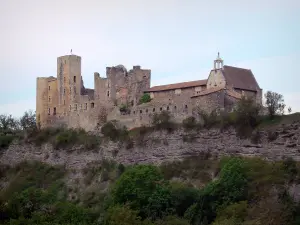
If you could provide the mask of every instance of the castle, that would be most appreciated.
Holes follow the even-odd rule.
[[[231,111],[238,100],[244,96],[254,98],[258,104],[262,104],[262,90],[259,86],[251,70],[223,65],[223,61],[220,57],[218,52],[218,56],[214,61],[214,66],[208,75],[208,79],[165,85],[150,87],[151,75],[151,70],[142,68],[139,66],[134,66],[129,71],[122,65],[111,67],[106,67],[106,78],[102,77],[96,71],[94,74],[94,89],[85,88],[81,74],[81,56],[71,55],[62,56],[57,58],[57,77],[37,77],[36,110],[37,119],[41,127],[56,126],[66,126],[70,128],[83,128],[88,131],[94,130],[98,126],[109,120],[117,120],[123,125],[130,129],[131,128],[149,124],[153,114],[164,110],[168,111],[172,114],[175,121],[180,122],[184,119],[195,114],[195,109],[200,109],[207,112],[215,110],[224,110]],[[140,104],[141,97],[146,93],[150,95],[152,101]]]

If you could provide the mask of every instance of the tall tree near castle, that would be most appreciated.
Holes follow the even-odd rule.
[[[280,94],[275,92],[269,91],[265,94],[266,103],[265,101],[268,111],[269,115],[272,119],[276,114],[283,114],[284,112],[285,106],[284,99],[283,95]]]

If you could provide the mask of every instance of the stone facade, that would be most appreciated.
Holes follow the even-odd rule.
[[[65,55],[57,58],[57,77],[41,77],[37,78],[37,88],[36,111],[38,121],[42,127],[53,126],[66,126],[70,128],[83,128],[86,130],[93,130],[107,120],[117,120],[122,124],[129,128],[150,124],[153,113],[158,113],[164,110],[170,112],[176,122],[181,122],[184,118],[195,115],[195,109],[200,109],[207,112],[215,110],[231,110],[236,102],[244,96],[253,98],[261,105],[262,91],[250,70],[227,66],[223,66],[223,61],[219,56],[214,62],[214,67],[211,71],[207,80],[202,80],[173,84],[150,87],[151,77],[151,70],[147,69],[143,69],[139,66],[135,66],[128,71],[124,66],[120,65],[106,68],[106,77],[101,77],[98,72],[94,72],[94,89],[89,89],[85,88],[81,74],[81,57],[74,55]],[[139,100],[147,92],[151,97],[151,102],[140,104]],[[126,110],[119,110],[125,106]]]

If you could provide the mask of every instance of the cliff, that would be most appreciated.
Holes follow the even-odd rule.
[[[73,169],[82,169],[88,164],[106,159],[112,159],[115,161],[126,165],[131,164],[144,164],[148,163],[155,164],[159,164],[165,161],[181,160],[186,157],[199,155],[201,153],[206,153],[214,157],[222,155],[227,155],[258,156],[268,160],[279,160],[290,157],[297,161],[300,161],[300,122],[293,122],[295,123],[278,125],[274,127],[262,129],[253,133],[251,138],[247,139],[241,139],[237,137],[236,132],[232,129],[221,131],[217,129],[203,129],[199,131],[193,131],[187,132],[182,129],[175,130],[171,133],[164,131],[155,131],[147,133],[138,140],[135,140],[131,147],[120,142],[104,141],[97,147],[92,150],[87,150],[82,146],[78,146],[60,149],[56,149],[49,143],[43,144],[39,147],[33,144],[13,142],[7,149],[3,151],[0,160],[0,164],[6,164],[13,165],[25,160],[36,160],[48,163],[52,165],[64,165],[68,168]]]

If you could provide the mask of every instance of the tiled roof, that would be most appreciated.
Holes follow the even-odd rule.
[[[217,87],[213,88],[207,89],[203,91],[201,91],[201,92],[197,94],[192,96],[193,97],[201,96],[210,94],[216,92],[217,92],[224,89],[224,87]]]
[[[240,68],[228,66],[224,66],[222,72],[225,78],[227,85],[231,86],[234,88],[242,89],[244,90],[257,91],[257,89],[261,89],[260,88],[251,70],[247,69]]]
[[[180,89],[192,87],[202,86],[206,85],[207,80],[199,80],[195,81],[185,82],[180,83],[170,84],[166,85],[154,86],[144,92],[151,92],[164,91],[176,89]]]

